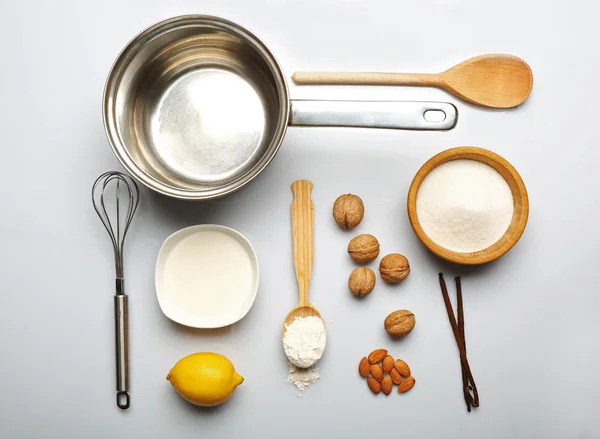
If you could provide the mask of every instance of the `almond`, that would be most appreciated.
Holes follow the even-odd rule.
[[[374,364],[378,363],[384,359],[387,355],[388,351],[384,349],[376,349],[378,350],[374,350],[368,357],[368,360],[370,364]]]
[[[404,377],[408,377],[411,375],[411,371],[407,363],[402,360],[399,359],[395,361],[394,365],[396,370]]]
[[[360,361],[358,370],[361,377],[365,378],[369,375],[370,371],[370,367],[367,357],[362,357],[364,358]]]
[[[381,384],[381,388],[383,392],[385,395],[389,395],[391,392],[393,387],[393,383],[391,378],[389,377],[391,376],[385,376],[382,381]]]
[[[414,377],[410,376],[408,378],[404,379],[402,383],[398,385],[398,392],[400,393],[404,393],[409,391],[414,386],[415,382],[415,381]]]
[[[383,373],[386,374],[390,373],[390,372],[394,367],[394,360],[392,356],[388,355],[383,360]]]
[[[370,366],[370,370],[371,374],[377,381],[381,382],[383,378],[383,372],[382,367],[378,364],[374,364]]]
[[[371,391],[375,394],[376,394],[380,393],[381,389],[381,384],[376,380],[372,377],[368,377],[367,380],[368,386]]]
[[[398,385],[402,382],[402,377],[398,371],[394,368],[390,371],[390,376],[393,383],[393,384]]]

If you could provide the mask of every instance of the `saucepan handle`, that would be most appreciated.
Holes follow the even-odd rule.
[[[328,101],[306,100],[292,100],[290,125],[299,126],[323,126],[380,128],[414,130],[451,130],[456,124],[458,114],[456,108],[452,103],[405,101]]]

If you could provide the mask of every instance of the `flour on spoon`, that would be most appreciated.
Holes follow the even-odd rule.
[[[290,362],[290,370],[287,381],[295,385],[299,390],[299,396],[309,386],[318,380],[320,376],[318,370],[314,365],[319,361],[323,354],[326,344],[326,331],[323,322],[319,317],[311,316],[307,317],[296,317],[291,325],[286,325],[286,331],[283,340],[284,350]]]

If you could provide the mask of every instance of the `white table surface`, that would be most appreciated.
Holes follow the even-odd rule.
[[[600,63],[595,44],[600,38],[595,2],[499,0],[345,1],[104,0],[6,0],[1,3],[0,134],[2,151],[0,235],[1,239],[0,378],[0,438],[145,438],[164,437],[277,438],[333,437],[472,438],[600,438],[599,393],[600,330],[597,261],[600,248],[600,187],[595,107],[600,98],[597,80]],[[178,202],[145,191],[127,243],[126,274],[130,305],[132,407],[124,412],[114,404],[113,261],[108,239],[90,204],[90,187],[100,172],[120,168],[106,141],[101,119],[101,95],[106,75],[115,56],[133,35],[154,22],[183,13],[210,13],[235,20],[259,34],[275,53],[288,76],[299,69],[438,71],[479,53],[507,52],[529,61],[536,81],[528,103],[513,111],[487,111],[467,105],[438,90],[383,87],[295,87],[290,84],[292,98],[411,99],[451,101],[460,109],[457,128],[441,133],[359,129],[291,128],[273,164],[245,190],[211,203]],[[518,245],[500,261],[474,270],[446,265],[426,251],[411,230],[404,207],[408,188],[417,168],[435,153],[461,144],[489,148],[512,162],[524,179],[532,201],[528,228]],[[237,228],[253,242],[261,264],[261,287],[253,309],[240,323],[222,330],[200,331],[177,326],[160,313],[153,285],[155,257],[164,238],[181,227],[200,223],[217,223]],[[296,178],[314,181],[316,245],[311,297],[327,321],[329,346],[320,364],[321,379],[298,399],[295,388],[285,382],[287,367],[280,341],[281,321],[297,299],[291,252],[290,185]],[[357,231],[372,233],[380,239],[383,253],[398,251],[408,256],[413,272],[402,285],[389,287],[380,282],[367,300],[355,300],[345,288],[352,265],[344,250],[351,235],[338,230],[331,217],[332,202],[343,192],[357,193],[365,200],[367,215]],[[172,365],[185,354],[212,349],[229,357],[246,380],[228,403],[212,410],[198,409],[182,400],[164,378]],[[437,282],[440,269],[450,282],[455,275],[463,275],[468,356],[481,395],[481,407],[468,415],[462,397],[459,359]],[[356,372],[359,359],[380,346],[410,363],[418,383],[408,395],[372,396]],[[381,327],[385,315],[399,308],[410,308],[417,316],[416,330],[402,341],[391,341]]]

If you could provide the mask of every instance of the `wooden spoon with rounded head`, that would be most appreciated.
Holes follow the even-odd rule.
[[[313,185],[310,181],[300,180],[293,183],[291,187],[294,195],[294,200],[291,206],[294,265],[298,284],[299,294],[299,300],[298,305],[289,312],[285,319],[282,331],[282,339],[285,335],[286,331],[286,325],[291,325],[296,317],[306,317],[313,316],[318,317],[322,320],[320,313],[308,300],[309,283],[311,277],[314,254],[314,204],[310,197]]]
[[[526,62],[515,56],[503,54],[489,54],[475,57],[467,60],[441,73],[429,74],[389,73],[313,72],[297,72],[292,75],[293,81],[298,84],[321,84],[364,85],[397,85],[438,87],[468,102],[492,108],[512,108],[521,104],[529,97],[533,84],[532,70]]]

